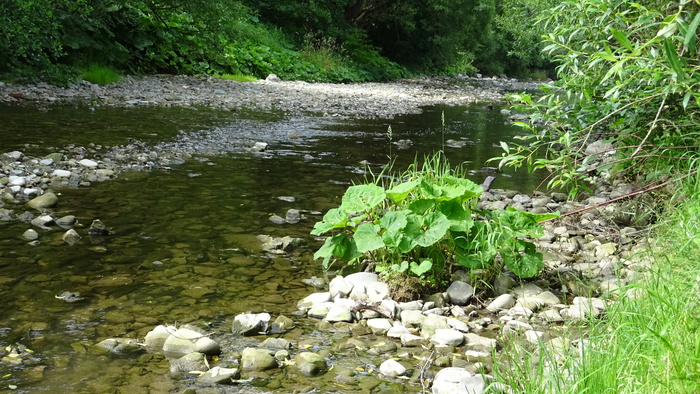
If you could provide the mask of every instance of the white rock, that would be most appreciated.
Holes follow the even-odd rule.
[[[98,165],[98,163],[92,160],[88,159],[83,159],[78,162],[78,163],[83,166],[89,168],[96,168]]]
[[[27,180],[23,177],[12,175],[8,177],[8,186],[24,186]]]
[[[56,169],[51,174],[51,176],[56,177],[69,177],[72,175],[71,171]]]
[[[510,309],[515,303],[515,298],[510,294],[502,294],[492,301],[486,308],[489,311],[493,313],[497,313],[498,311],[503,310]]]
[[[345,280],[342,276],[336,276],[330,281],[329,286],[329,291],[331,295],[334,299],[338,296],[343,297],[347,297],[352,290],[352,285]]]
[[[395,322],[393,326],[386,332],[386,336],[390,338],[399,339],[403,334],[407,334],[411,332],[399,322]]]
[[[343,305],[336,304],[334,303],[332,307],[330,307],[327,314],[325,317],[325,320],[332,323],[339,322],[353,322],[352,314],[349,308]]]
[[[532,298],[540,300],[545,306],[550,306],[555,305],[561,303],[560,299],[550,291],[545,291],[541,293],[531,297],[529,298]]]
[[[530,318],[533,314],[533,312],[530,308],[520,307],[516,306],[508,310],[508,316],[516,317],[518,316],[522,316],[526,318]]]
[[[507,322],[503,328],[503,333],[516,333],[521,334],[529,330],[533,330],[533,328],[530,324],[516,320],[512,320]]]
[[[436,375],[433,383],[432,390],[432,394],[480,394],[484,392],[486,385],[482,375],[476,375],[462,368],[452,367],[448,367],[440,370]]]
[[[39,237],[38,233],[34,230],[33,229],[29,229],[25,231],[22,236],[27,239],[30,240],[35,240]]]
[[[540,299],[535,297],[524,297],[518,298],[515,304],[516,307],[522,307],[530,310],[534,312],[540,309],[545,303]]]
[[[534,344],[538,344],[541,342],[544,335],[544,332],[532,330],[528,330],[524,332],[524,335],[527,341]]]
[[[403,310],[400,315],[402,324],[406,327],[413,327],[420,326],[427,317],[419,310]]]
[[[465,333],[469,331],[469,327],[468,324],[460,320],[454,318],[448,317],[447,319],[447,323],[450,327],[454,329]]]
[[[374,283],[379,281],[378,275],[373,273],[365,272],[358,272],[360,273],[355,273],[345,276],[345,280],[353,286],[360,284],[364,286],[370,283]]]
[[[267,331],[271,317],[269,313],[251,314],[240,314],[235,317],[232,328],[232,332],[237,335],[256,335]]]
[[[372,331],[376,335],[383,335],[387,333],[393,326],[391,320],[383,318],[376,318],[372,319],[367,319],[367,325]]]
[[[417,347],[425,345],[429,342],[427,339],[420,336],[408,333],[403,333],[400,337],[401,342],[404,347]]]
[[[462,332],[452,329],[436,329],[434,335],[430,338],[430,342],[436,345],[455,346],[461,345],[464,341],[464,335]]]
[[[387,284],[382,282],[373,282],[375,283],[370,283],[365,286],[366,293],[370,302],[381,302],[389,297],[389,290]]]
[[[173,326],[169,326],[159,325],[152,330],[147,333],[145,337],[145,341],[146,347],[152,350],[163,351],[163,345],[167,339],[173,332],[177,331],[177,328]]]
[[[513,294],[517,296],[518,298],[528,296],[534,296],[543,292],[543,289],[533,283],[526,283],[522,285],[517,287],[512,290]]]
[[[471,333],[465,334],[466,343],[465,347],[469,349],[474,350],[485,352],[490,352],[497,347],[498,343],[496,339],[489,338],[483,337],[479,335]]]
[[[321,292],[319,293],[313,293],[307,296],[302,300],[297,303],[298,309],[303,310],[308,309],[317,304],[320,304],[331,301],[332,297],[330,292]]]
[[[395,360],[390,359],[383,362],[380,366],[380,372],[384,375],[388,377],[392,377],[402,376],[406,373],[407,369],[401,364]]]
[[[604,312],[606,309],[606,303],[604,300],[596,298],[580,297],[575,297],[573,301],[573,305],[582,305],[588,308],[594,308],[598,310],[598,312]]]
[[[561,311],[561,315],[563,319],[568,320],[582,320],[590,318],[597,317],[600,313],[597,309],[593,307],[580,304],[576,304],[578,305],[573,305]]]

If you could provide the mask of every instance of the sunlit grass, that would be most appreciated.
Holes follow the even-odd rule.
[[[493,367],[497,380],[521,392],[537,393],[700,393],[700,258],[700,202],[697,198],[700,188],[694,185],[683,203],[673,212],[667,213],[665,222],[654,232],[655,242],[651,245],[653,262],[646,278],[618,290],[603,319],[589,322],[580,355],[561,359],[546,349],[528,352],[510,352],[503,364]]]
[[[224,79],[239,82],[253,82],[258,80],[259,79],[253,76],[241,74],[222,74],[220,75],[216,75],[215,77],[220,79]]]
[[[116,82],[120,79],[121,75],[118,71],[110,67],[98,65],[95,64],[81,70],[82,76],[81,74],[82,79],[92,83],[100,85],[104,85]]]

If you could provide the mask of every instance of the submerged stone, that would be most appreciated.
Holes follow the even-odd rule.
[[[294,362],[297,369],[304,375],[310,377],[316,376],[326,371],[327,369],[327,365],[325,359],[319,355],[315,353],[309,352],[304,352],[297,354],[294,358]]]

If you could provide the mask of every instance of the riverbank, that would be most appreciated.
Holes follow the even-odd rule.
[[[84,82],[63,88],[42,83],[31,85],[20,85],[0,83],[0,104],[25,105],[35,105],[42,108],[55,103],[79,103],[94,106],[206,106],[234,111],[248,110],[267,111],[280,111],[293,115],[307,115],[360,118],[382,118],[389,119],[398,114],[419,113],[421,106],[438,105],[465,105],[500,101],[506,93],[537,89],[539,83],[500,78],[475,78],[471,77],[410,79],[386,83],[340,84],[282,81],[272,78],[255,82],[238,82],[208,77],[153,75],[140,77],[127,76],[118,82],[103,86]]]

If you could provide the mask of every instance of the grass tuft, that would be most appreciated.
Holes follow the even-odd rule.
[[[618,294],[609,296],[617,301],[610,304],[603,320],[589,321],[587,330],[582,331],[581,351],[578,357],[561,357],[547,345],[530,352],[511,352],[504,362],[494,366],[495,379],[520,392],[539,393],[700,393],[700,276],[700,198],[700,180],[697,185],[690,185],[684,201],[673,211],[668,213],[665,220],[654,232],[655,241],[650,250],[651,268],[640,276],[644,278],[618,290]]]
[[[110,67],[93,64],[85,69],[81,70],[82,75],[81,76],[83,80],[90,82],[94,84],[103,85],[109,84],[115,82],[119,80],[121,76],[118,71]]]
[[[253,76],[241,74],[222,74],[220,75],[215,75],[216,78],[229,80],[239,82],[253,82],[258,80],[259,79]]]

